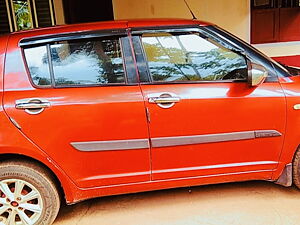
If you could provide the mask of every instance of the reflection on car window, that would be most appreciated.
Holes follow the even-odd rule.
[[[25,49],[25,56],[27,60],[28,67],[33,81],[35,85],[49,85],[51,84],[51,80],[50,76],[48,59],[46,46],[42,46],[40,47],[35,47],[27,49]]]
[[[52,82],[57,86],[88,85],[111,84],[125,84],[125,71],[123,65],[122,52],[119,38],[113,39],[98,39],[79,41],[69,41],[59,42],[45,46],[28,48],[24,49],[25,55],[31,76],[34,84],[42,86],[45,85],[51,85]],[[53,74],[53,81],[51,82],[51,74]]]
[[[123,64],[121,50],[119,40],[102,40],[79,42],[63,42],[51,45],[51,57],[54,70],[55,84],[58,85],[81,85],[119,83],[125,83]]]
[[[221,46],[209,39],[201,37],[198,33],[180,33],[176,34],[164,33],[160,33],[156,34],[146,34],[141,37],[148,62],[149,68],[153,81],[160,82],[191,81],[204,81],[227,80],[245,80],[247,76],[247,64],[245,58]]]

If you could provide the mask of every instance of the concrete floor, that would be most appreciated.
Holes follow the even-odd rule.
[[[134,194],[127,195],[106,197],[90,200],[71,206],[63,206],[57,219],[54,225],[296,225],[300,224],[300,192],[294,187],[286,188],[267,182],[246,182],[244,183],[237,183],[213,185],[196,187],[167,190]]]

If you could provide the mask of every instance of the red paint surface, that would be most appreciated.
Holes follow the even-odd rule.
[[[136,85],[121,87],[100,87],[45,89],[34,88],[30,81],[18,43],[23,38],[43,35],[81,31],[137,27],[170,26],[177,25],[198,24],[204,26],[208,23],[186,20],[154,20],[150,21],[141,21],[97,23],[67,26],[14,33],[10,37],[7,51],[3,86],[0,78],[0,98],[4,93],[3,101],[5,112],[0,105],[0,120],[1,128],[0,154],[11,153],[21,154],[37,159],[51,169],[57,176],[61,182],[69,203],[100,196],[175,187],[234,181],[253,180],[277,180],[286,164],[290,163],[300,140],[299,124],[299,112],[294,110],[292,105],[300,103],[300,80],[296,77],[291,78],[290,82],[265,83],[257,87],[250,87],[244,83],[221,83],[154,85]],[[150,137],[169,137],[245,131],[250,130],[278,130],[283,136],[277,137],[243,140],[221,143],[143,149],[126,151],[82,152],[73,149],[69,142],[76,142],[126,139],[146,139]],[[14,109],[16,99],[39,97],[51,100],[52,106],[39,115],[30,115],[23,111]],[[157,105],[148,103],[147,98],[148,94],[167,91],[175,93],[183,99],[170,109],[161,109]],[[271,161],[275,164],[255,164],[247,166],[229,166],[221,170],[217,168],[197,171],[196,167],[259,161]],[[7,115],[15,119],[23,127],[21,131],[12,125]],[[4,60],[5,46],[5,38],[0,46],[0,61]],[[144,106],[149,108],[151,121],[148,125]],[[3,70],[0,62],[0,72]],[[285,97],[284,92],[289,93]]]

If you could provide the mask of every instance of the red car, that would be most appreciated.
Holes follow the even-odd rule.
[[[0,224],[52,224],[63,200],[70,204],[95,197],[187,186],[250,180],[267,180],[286,186],[295,185],[300,187],[300,154],[297,150],[300,140],[300,76],[295,76],[285,67],[273,61],[242,41],[214,25],[194,20],[141,20],[131,21],[106,22],[64,26],[20,32],[0,37],[0,72],[1,102],[0,125]]]

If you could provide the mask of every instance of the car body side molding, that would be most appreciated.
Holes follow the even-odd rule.
[[[147,139],[132,139],[130,140],[123,140],[105,141],[101,141],[81,142],[72,142],[71,145],[76,149],[80,151],[88,151],[86,152],[93,151],[104,151],[125,150],[144,149],[148,149],[149,147],[149,140]]]
[[[197,144],[212,143],[219,142],[232,141],[245,140],[258,138],[271,137],[275,137],[283,135],[279,132],[275,130],[259,130],[257,131],[248,131],[236,132],[226,133],[212,134],[202,135],[188,136],[168,137],[156,138],[152,138],[151,141],[153,147],[162,147],[171,146],[188,145]]]
[[[200,135],[186,136],[168,137],[150,138],[152,147],[162,147],[173,146],[188,145],[210,143],[230,141],[247,140],[251,139],[260,138],[277,137],[282,135],[279,131],[273,130],[259,130],[255,131],[248,131],[224,133]],[[124,140],[102,141],[80,142],[72,142],[71,145],[76,149],[80,151],[103,151],[126,150],[145,149],[150,147],[149,140],[147,139],[132,139],[128,140]]]

